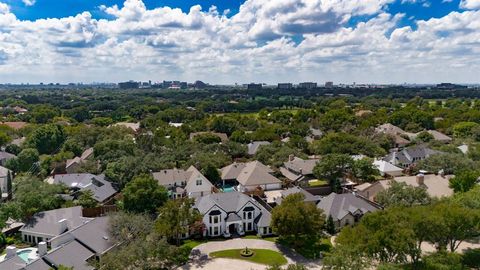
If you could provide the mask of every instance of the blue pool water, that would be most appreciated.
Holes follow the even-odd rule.
[[[31,252],[35,252],[32,250],[21,250],[23,251],[18,251],[17,254],[23,261],[28,262],[28,258]]]
[[[222,187],[223,192],[235,192],[236,190],[235,191],[235,186],[231,185],[226,185]]]

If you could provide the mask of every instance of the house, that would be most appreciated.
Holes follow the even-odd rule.
[[[252,156],[256,154],[256,153],[260,147],[260,146],[265,145],[270,145],[270,142],[266,141],[253,141],[247,145],[248,149],[248,155]]]
[[[84,270],[91,270],[96,269],[88,263],[99,260],[102,256],[117,245],[111,239],[109,232],[109,228],[108,217],[100,217],[91,220],[73,229],[52,239],[49,243],[43,242],[38,243],[38,252],[34,258],[29,257],[26,261],[18,255],[15,247],[7,247],[9,256],[6,261],[0,262],[0,269],[23,270],[43,270],[56,269],[61,265],[75,269]],[[48,243],[52,248],[48,250]]]
[[[53,238],[77,227],[91,220],[90,218],[86,218],[82,216],[82,208],[78,206],[78,207],[65,208],[41,212],[35,214],[25,222],[25,225],[20,230],[23,241],[32,244],[37,244],[41,242],[48,242]]]
[[[259,189],[259,188],[265,191],[281,189],[283,183],[279,179],[272,175],[273,171],[268,167],[258,161],[254,161],[246,163],[234,163],[225,167],[221,169],[221,177],[225,186],[225,182],[232,182],[238,185],[237,190],[244,192],[252,192]]]
[[[467,154],[469,150],[469,146],[467,144],[463,144],[457,147],[457,149],[459,149],[463,154]]]
[[[187,196],[190,198],[196,198],[208,195],[212,193],[215,188],[211,182],[199,171],[193,166],[190,166],[186,171],[181,169],[170,169],[152,173],[153,178],[158,181],[159,185],[161,185],[168,189],[171,193],[171,197],[176,198]]]
[[[442,175],[429,174],[425,175],[423,174],[419,174],[415,176],[409,176],[395,177],[391,180],[383,180],[373,183],[366,183],[356,186],[354,189],[355,192],[371,201],[376,201],[376,196],[381,192],[389,189],[391,185],[391,181],[395,181],[400,183],[404,183],[410,186],[416,187],[420,187],[425,188],[430,197],[440,198],[444,197],[448,197],[454,194],[453,189],[449,185],[449,181],[454,175],[440,176]]]
[[[373,164],[379,171],[382,176],[399,176],[403,174],[403,169],[396,166],[386,161],[382,160],[375,160],[373,163]]]
[[[316,164],[318,163],[319,159],[309,159],[305,160],[294,156],[290,156],[288,161],[284,163],[284,166],[280,168],[281,174],[291,181],[298,182],[311,180],[315,178],[313,175],[313,170]]]
[[[253,198],[239,192],[230,192],[226,193],[217,193],[198,198],[194,206],[203,216],[203,222],[205,226],[204,236],[213,237],[223,236],[228,237],[235,235],[244,235],[245,233],[256,232],[259,236],[272,235],[272,230],[270,226],[271,216],[270,212],[263,206]]]
[[[305,138],[306,141],[310,143],[317,139],[319,139],[324,135],[322,131],[319,129],[315,129],[317,128],[310,127],[309,130],[309,136],[308,134]]]
[[[378,126],[375,130],[376,133],[381,133],[389,135],[394,139],[395,148],[402,148],[408,145],[411,142],[405,137],[408,137],[408,133],[402,129],[396,126],[389,123],[388,123]]]
[[[9,127],[15,130],[18,130],[23,128],[29,123],[23,122],[0,122],[0,125],[4,125]]]
[[[440,153],[439,151],[433,150],[426,147],[422,145],[406,148],[400,151],[395,151],[388,154],[383,160],[401,168],[407,168],[412,165],[415,165],[417,162],[425,159],[432,155]]]
[[[140,130],[140,123],[121,122],[108,126],[110,127],[115,126],[113,127],[120,126],[131,129],[132,130],[136,133]]]
[[[189,137],[191,141],[192,140],[197,136],[204,135],[212,135],[217,137],[220,138],[221,142],[224,143],[228,141],[228,135],[224,133],[210,132],[196,132],[194,133],[190,133]]]
[[[0,166],[5,166],[7,161],[16,157],[16,156],[10,153],[2,151],[0,151]]]
[[[93,156],[94,150],[93,148],[89,148],[85,150],[80,157],[76,157],[73,159],[68,159],[66,162],[66,172],[70,174],[72,173],[76,173],[80,166],[88,159]]]
[[[82,192],[88,190],[92,191],[93,195],[93,199],[100,203],[104,203],[109,201],[117,192],[112,183],[106,180],[105,175],[95,175],[88,173],[83,173],[79,174],[58,174],[46,181],[51,184],[64,184],[75,192],[78,191]]]
[[[13,181],[13,177],[12,172],[8,169],[4,167],[0,166],[0,189],[1,199],[7,198],[10,191],[8,187],[8,179],[10,176],[10,180]]]
[[[296,186],[291,188],[284,190],[280,192],[279,196],[273,199],[276,205],[280,205],[285,198],[290,195],[300,193],[304,195],[304,202],[307,202],[317,204],[321,199],[321,197],[317,195],[314,195],[303,189],[299,187]]]
[[[365,214],[379,210],[381,208],[363,198],[359,197],[352,193],[336,194],[338,193],[331,193],[331,194],[321,199],[321,201],[317,204],[317,208],[322,209],[327,219],[330,215],[332,217],[336,228],[339,229],[343,227],[348,225],[352,225],[358,222]]]
[[[452,138],[438,131],[434,130],[428,130],[427,132],[432,135],[435,141],[438,141],[444,143],[450,143],[452,140]]]

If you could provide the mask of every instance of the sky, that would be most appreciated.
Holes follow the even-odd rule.
[[[200,80],[214,84],[298,82],[307,81],[345,83],[429,83],[449,82],[460,83],[480,83],[480,0],[166,0],[0,0],[0,83],[100,82],[181,80],[190,82]]]

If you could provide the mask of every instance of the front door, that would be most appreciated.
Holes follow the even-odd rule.
[[[232,235],[237,233],[235,228],[235,224],[230,224],[229,227],[229,233]]]

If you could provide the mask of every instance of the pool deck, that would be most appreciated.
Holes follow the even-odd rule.
[[[28,254],[27,260],[32,261],[38,258],[38,257],[36,254],[38,249],[33,247],[31,248],[25,248],[17,250],[17,256],[18,256],[23,259],[25,262],[29,262],[25,260],[22,256],[19,256],[19,252],[20,253],[27,251],[30,251],[29,256]],[[5,258],[6,254],[2,254],[4,255],[0,256],[0,262],[4,260],[5,260]],[[33,252],[33,257],[32,255]]]

